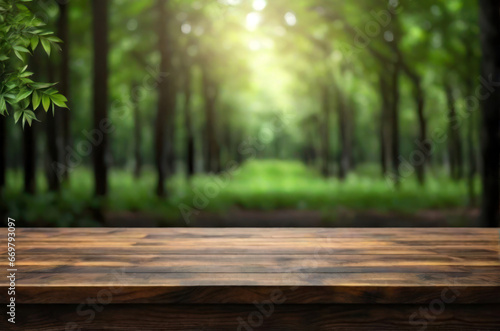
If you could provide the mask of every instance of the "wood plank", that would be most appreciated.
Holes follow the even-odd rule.
[[[344,248],[336,246],[326,247],[319,246],[299,247],[291,244],[273,247],[267,247],[260,245],[240,245],[236,247],[211,247],[195,246],[159,247],[140,246],[127,248],[98,246],[90,248],[84,247],[67,247],[63,246],[49,247],[17,247],[16,251],[18,255],[73,255],[77,254],[84,255],[94,255],[104,253],[111,255],[229,255],[239,254],[244,255],[265,255],[270,254],[293,255],[301,255],[308,254],[312,256],[321,255],[433,255],[459,257],[497,257],[499,253],[497,248],[490,247],[486,248],[442,247],[436,247],[430,246],[426,248],[405,247],[401,248],[372,246],[368,247],[364,247]],[[0,251],[5,258],[6,254],[6,247]]]
[[[134,302],[157,303],[183,302],[196,303],[224,303],[228,300],[244,305],[270,289],[295,287],[292,303],[370,303],[374,302],[395,303],[410,303],[423,302],[446,290],[461,289],[460,303],[497,303],[500,297],[500,250],[498,229],[317,229],[290,229],[286,228],[268,229],[205,229],[174,228],[170,229],[120,229],[110,228],[94,229],[40,229],[18,228],[16,234],[17,282],[19,297],[32,303],[72,303],[86,293],[119,285],[123,290],[120,303]],[[6,300],[7,279],[0,279],[0,299]],[[6,263],[6,240],[0,242],[1,259]],[[6,229],[0,229],[0,236],[6,237]]]
[[[50,273],[19,273],[17,280],[17,286],[55,286],[63,284],[70,287],[87,285],[102,286],[108,286],[118,282],[124,286],[139,286],[143,285],[162,286],[243,286],[247,285],[274,286],[320,286],[324,285],[333,286],[379,286],[383,285],[389,288],[409,286],[487,286],[495,288],[500,284],[500,273],[478,273],[466,272],[444,273],[327,273],[288,272],[282,273],[193,273],[187,272],[165,273],[132,273],[122,272],[118,269],[111,273],[66,273],[62,272]],[[7,282],[3,280],[0,288],[6,288]]]
[[[488,256],[471,259],[463,257],[453,257],[445,255],[371,255],[327,255],[311,260],[311,255],[277,255],[273,254],[263,255],[169,255],[136,255],[132,256],[100,254],[98,255],[32,255],[24,256],[17,262],[17,266],[53,266],[57,265],[82,266],[111,266],[115,267],[136,266],[206,266],[210,265],[231,266],[237,265],[252,266],[284,267],[309,266],[323,267],[358,266],[476,266],[500,266],[500,259],[496,256]]]
[[[422,315],[419,309],[428,309],[428,306],[407,305],[278,305],[258,307],[254,305],[131,305],[102,305],[102,312],[96,312],[87,307],[78,309],[78,305],[23,305],[18,307],[19,316],[30,316],[30,318],[18,318],[15,325],[9,324],[4,319],[0,319],[0,329],[17,330],[129,330],[191,330],[218,331],[235,330],[239,331],[252,330],[404,330],[445,330],[449,331],[464,330],[497,330],[500,323],[500,305],[446,305],[445,309],[438,314]]]
[[[81,284],[77,286],[20,286],[16,292],[16,302],[22,304],[57,304],[61,303],[77,304],[102,297],[109,298],[110,303],[123,304],[140,303],[153,304],[251,304],[267,300],[276,293],[283,293],[285,299],[284,304],[390,304],[394,303],[407,304],[429,304],[436,300],[444,300],[458,304],[500,304],[500,294],[497,288],[489,286],[418,286],[388,287],[384,285],[377,286],[226,286],[153,286],[144,284],[137,286],[116,283],[112,285],[98,286]],[[0,293],[0,302],[4,303],[8,300],[6,290]]]

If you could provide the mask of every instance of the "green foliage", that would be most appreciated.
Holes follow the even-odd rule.
[[[13,111],[14,119],[16,123],[21,119],[23,128],[26,122],[31,126],[33,120],[37,120],[35,112],[41,103],[46,113],[51,108],[54,113],[55,106],[66,108],[67,99],[54,88],[55,83],[44,83],[36,82],[31,79],[33,72],[28,71],[28,56],[33,54],[40,42],[47,55],[50,55],[52,46],[59,49],[58,43],[62,41],[44,28],[45,24],[33,14],[27,6],[31,0],[0,0],[0,116],[8,115],[8,104]]]
[[[465,183],[454,182],[445,175],[430,177],[424,187],[419,186],[414,177],[404,179],[401,190],[397,191],[387,181],[380,177],[380,170],[373,166],[365,166],[356,174],[352,174],[343,182],[333,178],[325,180],[316,172],[297,162],[289,161],[259,160],[246,163],[230,176],[230,180],[226,182],[227,174],[222,177],[206,175],[197,175],[188,183],[182,174],[170,179],[168,184],[171,195],[168,200],[158,198],[151,189],[155,184],[156,174],[147,170],[139,180],[134,179],[130,172],[125,170],[115,170],[110,173],[110,183],[111,191],[107,201],[98,201],[92,198],[92,171],[82,168],[74,171],[69,186],[65,186],[60,194],[46,192],[33,196],[21,194],[23,183],[21,172],[10,172],[8,184],[4,199],[11,217],[22,219],[31,225],[64,226],[87,226],[98,225],[93,218],[92,209],[103,208],[111,213],[136,212],[153,216],[158,219],[173,221],[182,220],[178,207],[181,203],[192,208],[194,199],[200,199],[199,192],[204,192],[207,187],[213,188],[215,183],[227,183],[214,198],[209,198],[208,206],[201,212],[210,212],[223,213],[235,208],[246,210],[319,210],[330,216],[345,208],[358,212],[363,211],[413,213],[419,210],[457,208],[464,206],[466,193]],[[40,174],[37,185],[43,192],[46,188],[45,178]]]

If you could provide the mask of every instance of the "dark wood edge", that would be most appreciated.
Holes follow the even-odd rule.
[[[411,287],[393,286],[301,286],[297,287],[283,286],[177,286],[170,287],[150,286],[133,286],[117,287],[103,286],[61,287],[28,287],[24,286],[16,288],[16,302],[20,304],[79,304],[90,298],[94,298],[111,303],[121,304],[125,303],[162,304],[252,304],[257,301],[272,300],[272,298],[284,298],[284,304],[423,304],[438,300],[452,304],[500,304],[500,286],[474,286],[470,287],[460,286],[415,286]],[[8,303],[7,288],[3,285],[0,289],[0,304]]]

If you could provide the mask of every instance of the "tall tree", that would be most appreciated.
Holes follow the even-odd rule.
[[[390,153],[389,149],[390,145],[390,131],[389,133],[390,125],[390,111],[391,103],[390,99],[388,82],[383,73],[381,73],[379,78],[380,84],[381,111],[380,122],[380,159],[381,163],[382,175],[385,176],[389,174],[389,157]]]
[[[430,147],[427,141],[427,120],[424,113],[425,99],[424,90],[422,86],[422,80],[419,74],[408,65],[402,61],[402,68],[413,84],[413,96],[415,101],[418,124],[418,136],[417,138],[422,147],[418,147],[425,156],[422,161],[415,164],[415,168],[418,182],[422,185],[425,180],[425,169],[429,156]],[[398,56],[403,56],[400,52]]]
[[[325,83],[321,84],[321,88],[320,93],[321,93],[322,117],[321,131],[323,135],[322,140],[323,145],[322,148],[322,173],[325,178],[330,175],[329,167],[330,168],[330,106],[330,90],[328,85],[325,81]]]
[[[58,164],[61,160],[60,155],[60,138],[59,140],[60,132],[60,112],[59,112],[47,113],[46,120],[47,149],[48,153],[48,165],[46,168],[46,172],[49,192],[50,191],[56,192],[60,190],[60,182],[57,173],[52,165]],[[53,78],[55,69],[51,59],[48,59],[48,71],[49,81],[53,81]],[[59,109],[60,107],[57,109],[64,111],[64,109]],[[67,174],[67,171],[63,172]]]
[[[400,143],[399,139],[400,137],[399,110],[399,103],[400,95],[399,88],[400,66],[401,68],[399,59],[392,65],[391,82],[391,98],[392,96],[390,111],[390,132],[391,142],[390,153],[391,157],[392,165],[394,173],[394,181],[396,186],[399,186],[400,182],[400,172],[399,168],[400,164]]]
[[[132,105],[133,109],[134,125],[134,156],[135,160],[134,175],[135,178],[139,178],[141,174],[142,166],[143,162],[142,153],[142,119],[140,111],[138,90],[140,86],[138,82],[132,83],[131,98]]]
[[[106,196],[108,188],[108,172],[106,158],[108,143],[108,132],[102,128],[107,126],[105,121],[109,121],[108,116],[108,47],[108,0],[92,0],[93,26],[94,59],[93,78],[94,133],[98,138],[93,150],[93,164],[94,170],[95,192],[96,196]]]
[[[158,176],[157,188],[156,192],[158,196],[162,197],[166,195],[165,181],[167,176],[166,157],[167,148],[166,143],[167,136],[166,131],[166,125],[171,116],[170,115],[175,102],[175,95],[173,95],[173,83],[171,75],[163,75],[166,73],[171,73],[172,65],[172,54],[171,43],[169,39],[168,18],[166,7],[170,1],[156,0],[156,10],[158,17],[157,25],[158,45],[158,50],[160,54],[160,71],[163,78],[159,80],[157,89],[158,93],[158,103],[155,127],[155,160]]]
[[[207,169],[209,172],[216,173],[220,171],[220,148],[217,136],[217,130],[216,125],[217,121],[216,116],[216,105],[219,94],[219,89],[216,82],[209,71],[208,62],[203,62],[202,67],[202,73],[203,95],[206,121],[207,147]]]
[[[190,177],[195,174],[195,144],[193,128],[191,109],[191,97],[192,93],[191,80],[191,71],[189,66],[185,66],[184,69],[184,121],[186,136],[186,168],[187,176]]]
[[[499,110],[500,102],[499,76],[500,68],[500,2],[493,0],[480,0],[480,11],[481,43],[483,56],[482,60],[481,77],[486,79],[491,78],[496,87],[488,86],[492,90],[490,95],[482,101],[481,147],[482,151],[482,196],[481,217],[482,225],[490,227],[498,227],[499,202],[500,198],[499,184],[500,178],[499,172],[500,160],[500,143],[499,139],[500,131],[500,114]]]
[[[24,192],[30,194],[35,194],[36,190],[36,149],[35,130],[34,126],[26,126],[23,131],[23,155],[24,183]]]
[[[6,117],[2,115],[0,115],[0,190],[5,187],[6,181],[6,161],[7,163],[6,156],[7,158],[6,151],[6,142],[7,138],[6,125]]]
[[[455,103],[455,99],[452,87],[447,83],[445,83],[445,91],[448,107],[448,138],[448,149],[450,168],[451,175],[452,179],[457,180],[461,179],[463,176],[463,151],[461,137],[460,132],[459,119],[457,115],[456,107]]]
[[[64,44],[61,51],[60,69],[59,88],[60,92],[69,99],[69,84],[70,80],[69,73],[69,34],[68,13],[69,1],[58,1],[59,8],[58,31],[59,37],[63,40]],[[60,158],[61,162],[67,167],[67,147],[71,146],[70,123],[70,112],[62,108],[61,113],[61,131],[63,147],[61,151],[62,154]],[[69,180],[69,172],[64,170],[63,175],[65,180]]]

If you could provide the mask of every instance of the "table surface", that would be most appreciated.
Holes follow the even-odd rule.
[[[455,303],[500,303],[500,247],[499,229],[454,228],[234,228],[16,228],[16,294],[18,303],[79,303],[90,297],[107,297],[115,303],[249,303],[280,295],[289,303],[424,303],[441,296],[452,297]],[[2,264],[7,270],[7,229],[3,227],[0,231],[0,247]],[[0,280],[0,300],[6,303],[8,283],[3,276]]]

